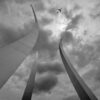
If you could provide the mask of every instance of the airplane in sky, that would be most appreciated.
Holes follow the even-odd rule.
[[[62,8],[58,8],[60,9],[57,9],[57,13],[61,13],[62,12]]]

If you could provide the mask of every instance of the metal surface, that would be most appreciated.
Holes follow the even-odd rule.
[[[33,91],[35,86],[35,78],[37,66],[35,65],[37,65],[36,62],[35,62],[33,66],[32,67],[31,71],[27,84],[23,95],[22,100],[31,100]],[[35,17],[33,18],[35,18],[35,22],[37,26],[37,30],[39,33],[39,27],[38,22],[34,9],[32,5],[31,5],[33,13]],[[37,59],[37,54],[36,57]],[[36,59],[34,60],[36,61]],[[33,49],[34,49],[34,48],[33,47]],[[35,53],[36,53],[36,52],[35,51]]]
[[[63,64],[64,64],[66,70],[73,85],[80,99],[81,100],[97,100],[96,96],[95,96],[91,90],[89,88],[78,74],[72,64],[67,56],[64,52],[62,45],[62,40],[61,40],[59,45],[59,49]]]
[[[12,74],[13,74],[23,61],[31,52],[36,42],[38,34],[37,25],[37,20],[36,23],[36,27],[35,29],[37,30],[32,30],[32,33],[28,34],[25,36],[12,43],[1,48],[0,49],[0,88],[5,84]]]
[[[35,79],[37,66],[35,65],[37,65],[35,61],[34,66],[32,66],[31,72],[26,86],[22,99],[23,100],[31,100],[33,91],[35,87]]]

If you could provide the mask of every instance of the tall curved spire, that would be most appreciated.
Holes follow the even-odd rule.
[[[61,40],[59,45],[59,49],[63,64],[64,64],[66,70],[73,85],[80,99],[81,100],[98,100],[91,90],[89,88],[78,74],[72,64],[67,56],[64,52],[63,48],[62,47],[62,40]]]
[[[38,21],[36,16],[35,11],[32,4],[30,5],[31,7],[34,15],[35,23],[39,24],[38,23]]]
[[[36,63],[36,61],[32,67],[30,75],[25,89],[24,92],[22,99],[23,100],[31,100],[32,96],[35,86],[35,79],[37,66],[36,67],[37,64]]]
[[[32,51],[36,42],[38,36],[38,22],[34,11],[34,16],[36,24],[36,26],[37,28],[33,28],[37,31],[34,32],[34,30],[30,33],[13,42],[12,43],[5,46],[1,48],[0,49],[0,88],[4,87],[3,86],[11,76],[12,75],[13,75],[16,70],[24,60]]]
[[[31,3],[30,8],[31,6],[32,10],[34,17],[36,28],[38,32],[40,28],[39,25],[38,20],[33,6]]]
[[[25,89],[24,92],[22,99],[23,100],[31,100],[33,91],[35,87],[35,79],[37,67],[36,65],[37,65],[35,61],[33,65],[34,66],[32,66],[30,75]],[[37,32],[39,29],[38,21],[33,7],[32,5],[31,5],[33,12],[35,20],[35,22],[37,26]],[[33,47],[33,49],[34,49],[34,48]],[[36,52],[35,51],[35,53],[36,53]],[[37,58],[37,55],[36,56]],[[36,59],[35,60],[36,62]]]

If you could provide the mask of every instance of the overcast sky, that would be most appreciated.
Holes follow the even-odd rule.
[[[59,55],[58,48],[57,48],[60,38],[63,37],[65,42],[64,47],[65,51],[68,51],[69,56],[74,66],[80,75],[98,98],[100,99],[100,22],[100,1],[98,0],[0,0],[0,47],[10,43],[15,40],[19,37],[25,34],[29,34],[33,32],[34,26],[34,18],[30,4],[33,4],[35,10],[39,21],[39,24],[42,30],[40,37],[34,49],[39,51],[39,55],[42,60],[43,61],[38,61],[38,65],[37,63],[38,68],[36,81],[38,85],[41,79],[45,80],[49,79],[53,86],[52,86],[46,91],[39,89],[41,88],[38,89],[38,93],[33,94],[33,96],[32,100],[78,100],[77,94],[76,93],[72,85],[66,72],[65,71]],[[21,65],[0,91],[0,100],[21,100],[26,84],[30,71],[30,63],[33,58],[27,57],[27,58]],[[57,9],[60,9],[58,8],[62,8],[62,12],[61,13],[57,13]],[[50,78],[52,75],[51,80]]]

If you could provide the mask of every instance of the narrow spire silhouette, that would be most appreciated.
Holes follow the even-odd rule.
[[[36,16],[35,11],[32,4],[30,5],[32,9],[34,15],[35,23],[36,24],[38,25],[38,21]]]
[[[37,68],[36,63],[35,61],[34,67],[33,65],[31,71],[26,87],[22,98],[22,100],[31,100],[32,96],[35,86],[35,82],[36,70],[36,66]]]
[[[0,90],[3,86],[11,76],[12,75],[13,75],[16,70],[24,60],[32,51],[36,42],[38,35],[38,29],[37,31],[38,25],[38,23],[36,17],[34,12],[35,22],[36,23],[34,27],[37,27],[35,28],[32,29],[34,30],[31,30],[32,32],[28,34],[28,33],[25,35],[21,37],[16,40],[15,40],[12,42],[0,48]]]
[[[62,60],[66,70],[75,89],[78,95],[81,100],[97,100],[96,96],[92,93],[92,92],[84,82],[80,76],[78,74],[71,63],[68,57],[66,56],[65,55],[64,51],[62,47],[62,39],[59,44],[59,49]],[[34,67],[32,67],[31,71],[27,84],[23,95],[22,100],[31,100],[33,91],[34,91],[35,87],[35,77],[37,68],[36,63],[36,61]],[[33,6],[31,5],[35,20],[35,22],[37,26],[38,34],[40,33],[39,30],[38,20],[37,19]],[[34,52],[34,47],[33,50]]]
[[[62,38],[59,45],[59,49],[62,60],[63,63],[67,72],[72,83],[80,99],[81,100],[98,100],[91,90],[89,88],[78,74],[70,61],[70,60],[64,52],[62,45]]]
[[[33,67],[32,65],[31,71],[27,84],[23,95],[22,100],[31,100],[33,91],[35,87],[35,79],[37,67],[36,65],[37,65],[35,61],[35,63]],[[32,9],[34,15],[35,21],[36,26],[37,24],[37,30],[39,30],[38,20],[37,19],[34,9],[32,5],[29,5],[33,8]],[[36,61],[36,59],[34,60]],[[33,47],[33,49],[34,49],[34,48]],[[36,52],[35,51],[35,53],[36,53]]]

